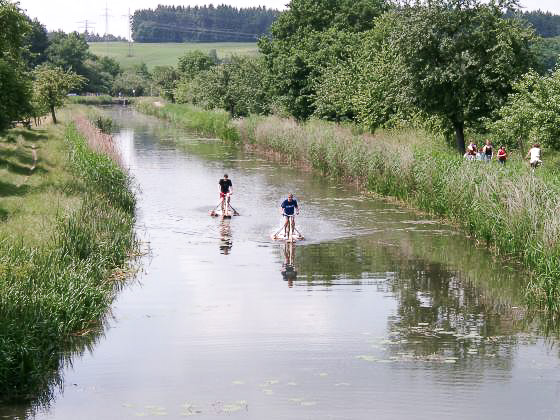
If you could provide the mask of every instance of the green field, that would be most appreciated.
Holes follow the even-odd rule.
[[[234,54],[245,55],[255,55],[258,51],[256,43],[237,43],[233,42],[215,43],[134,43],[132,49],[132,57],[129,56],[129,48],[128,43],[122,42],[117,42],[107,43],[101,42],[99,43],[90,43],[90,51],[99,56],[108,56],[113,58],[124,68],[129,68],[136,64],[145,63],[150,70],[159,65],[177,65],[178,58],[183,55],[186,51],[197,50],[208,52],[215,49],[220,59]]]

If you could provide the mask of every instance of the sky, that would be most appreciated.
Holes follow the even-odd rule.
[[[66,32],[77,31],[83,32],[85,28],[85,21],[88,20],[88,28],[94,28],[90,32],[104,34],[106,30],[105,8],[107,3],[109,17],[108,22],[108,33],[128,38],[127,14],[130,7],[131,14],[138,9],[155,8],[158,4],[191,6],[209,4],[226,4],[238,7],[252,7],[260,5],[277,9],[284,9],[289,0],[221,0],[217,1],[179,0],[111,0],[107,2],[103,0],[19,0],[20,7],[32,18],[36,18],[47,27],[48,31],[61,29]],[[560,14],[560,0],[520,0],[521,5],[528,10],[535,10],[539,9],[553,13]]]

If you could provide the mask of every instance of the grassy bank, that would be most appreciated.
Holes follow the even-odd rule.
[[[224,42],[222,43],[134,43],[132,49],[132,55],[129,54],[129,45],[125,42],[112,42],[110,43],[100,42],[89,43],[90,51],[94,54],[100,56],[107,56],[113,58],[124,68],[130,68],[141,63],[145,63],[151,71],[156,66],[176,66],[179,57],[183,56],[187,51],[199,50],[207,53],[215,49],[217,54],[220,59],[228,57],[234,54],[239,55],[255,55],[259,53],[255,42],[251,43]]]
[[[76,341],[76,336],[88,336],[99,331],[104,316],[120,283],[115,274],[125,263],[136,244],[133,231],[135,198],[130,188],[130,180],[110,156],[115,152],[111,143],[82,119],[79,123],[87,138],[72,124],[66,127],[52,126],[39,130],[12,130],[0,139],[0,169],[4,176],[0,185],[0,206],[3,216],[0,226],[0,372],[0,400],[42,396],[47,399],[52,384],[60,380],[58,372],[68,351],[80,351],[87,342],[87,338]],[[33,161],[31,146],[35,146],[37,161]]]
[[[443,140],[417,130],[384,132],[374,135],[355,134],[352,129],[326,122],[314,121],[304,124],[271,116],[246,118],[235,123],[243,143],[267,152],[273,152],[292,162],[305,165],[332,176],[352,179],[367,190],[382,195],[395,197],[419,209],[447,219],[461,226],[470,234],[487,244],[498,257],[495,264],[499,267],[501,260],[513,257],[520,260],[535,274],[527,289],[527,296],[530,301],[556,313],[560,312],[560,179],[558,171],[549,165],[538,169],[535,175],[531,174],[527,165],[516,155],[504,167],[496,163],[468,162],[446,146]],[[189,127],[189,119],[180,119],[176,123]],[[175,105],[173,112],[179,114],[183,105]],[[165,114],[169,106],[164,106],[158,113]]]
[[[229,141],[237,141],[239,138],[239,133],[237,129],[233,124],[230,116],[226,111],[220,110],[205,110],[191,105],[183,104],[168,104],[161,100],[153,98],[145,98],[135,101],[134,105],[136,109],[143,113],[161,118],[180,126],[185,127],[200,135],[205,136],[217,137]]]
[[[99,96],[69,96],[66,101],[70,104],[97,105],[95,106],[105,105],[109,105],[113,104],[113,97],[109,95],[103,95]]]

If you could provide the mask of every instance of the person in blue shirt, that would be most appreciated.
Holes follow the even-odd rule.
[[[295,214],[299,215],[299,209],[297,201],[293,198],[293,194],[290,193],[287,199],[282,202],[280,210],[285,219],[284,230],[284,235],[286,239],[292,236],[295,232]],[[291,230],[292,235],[289,234]]]

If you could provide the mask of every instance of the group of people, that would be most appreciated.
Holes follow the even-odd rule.
[[[490,162],[495,158],[499,163],[503,164],[507,161],[508,155],[505,148],[502,144],[495,154],[494,149],[490,140],[486,140],[485,144],[479,147],[477,144],[471,141],[466,150],[464,157],[468,160],[477,160]],[[526,159],[528,159],[533,170],[542,163],[541,158],[541,153],[540,144],[534,143],[527,154]]]
[[[284,237],[288,238],[296,233],[295,222],[295,215],[299,215],[299,209],[297,200],[292,196],[294,195],[290,193],[286,199],[281,204],[280,211],[284,219],[284,223],[283,227],[284,231]],[[230,200],[233,193],[233,187],[232,182],[229,178],[228,174],[224,174],[223,178],[219,180],[220,200],[220,204],[222,217],[226,217],[231,207]],[[234,214],[238,214],[234,209]]]
[[[505,164],[508,156],[504,146],[500,146],[496,153],[494,153],[494,149],[492,144],[488,139],[483,146],[477,146],[477,144],[471,141],[468,146],[465,153],[464,157],[468,160],[477,160],[489,162],[496,158],[499,163]]]

